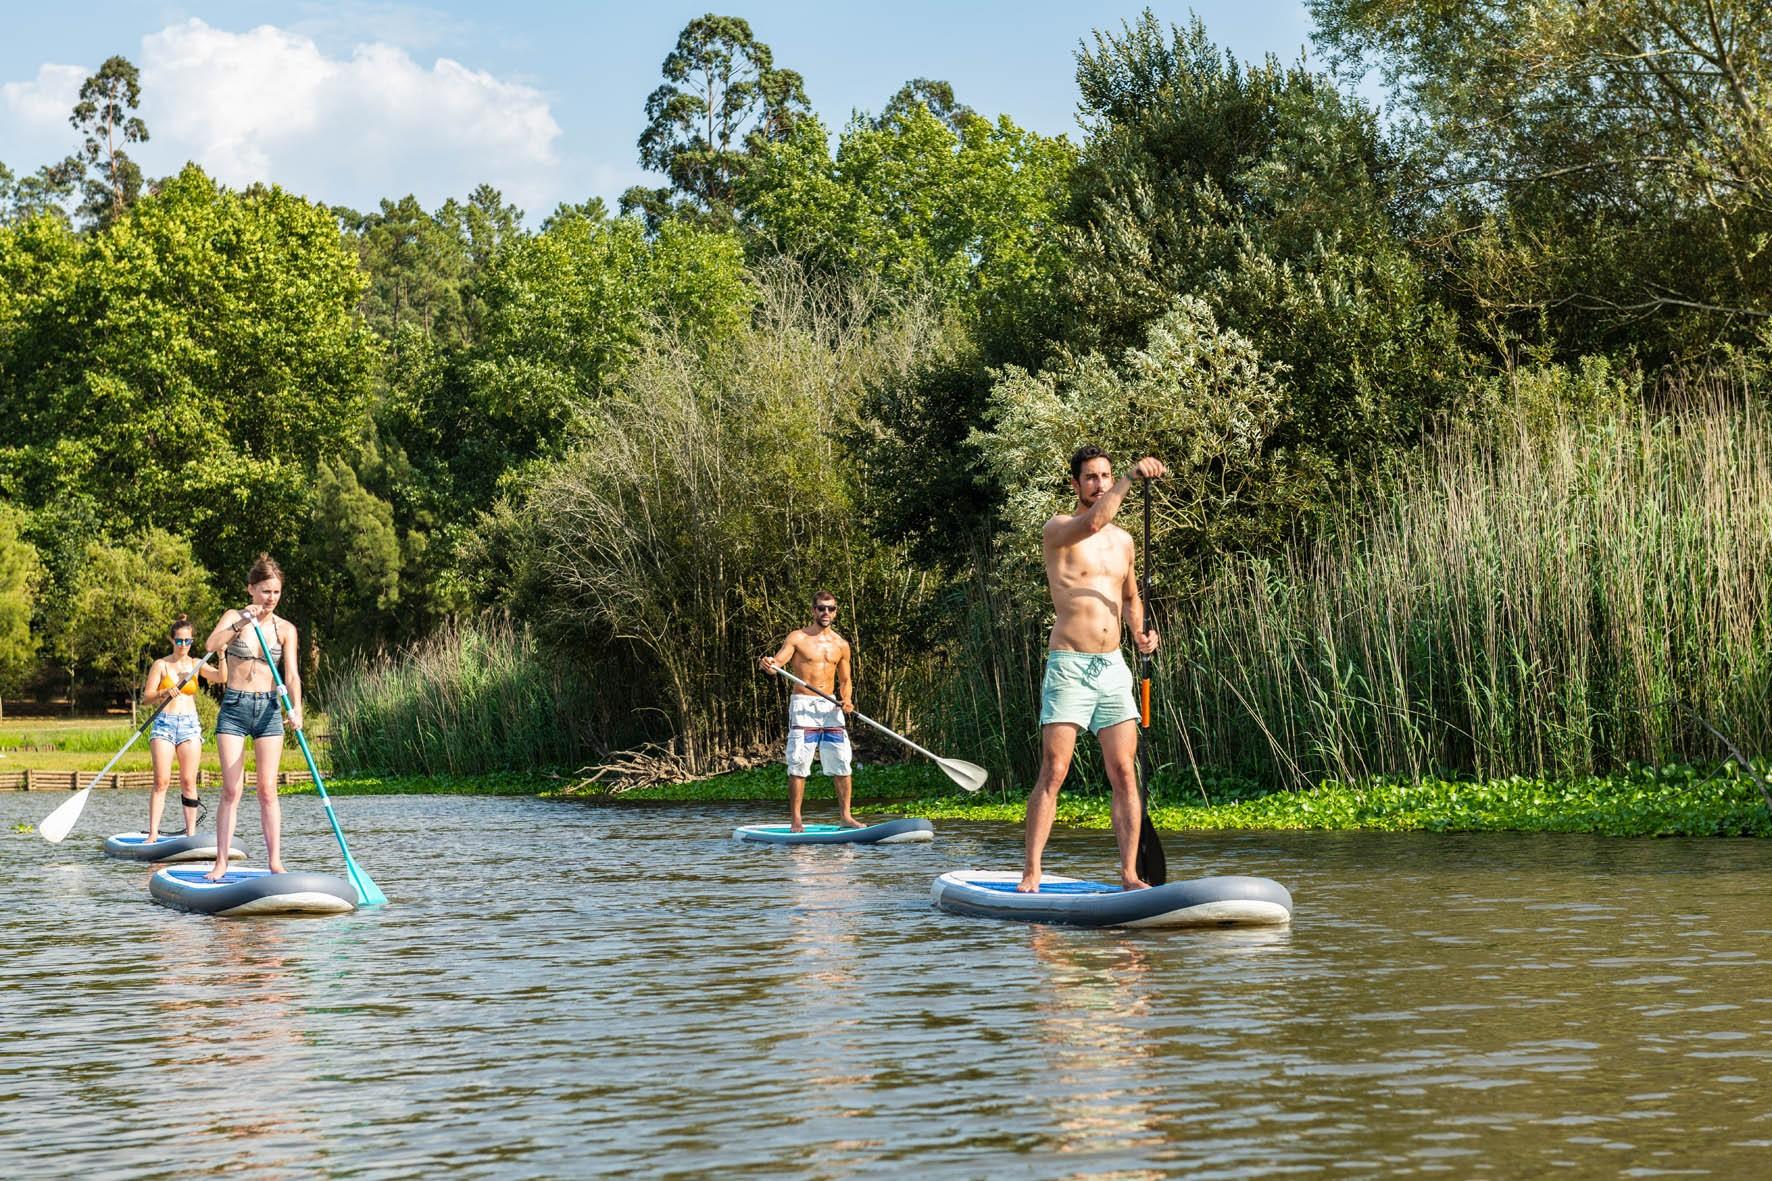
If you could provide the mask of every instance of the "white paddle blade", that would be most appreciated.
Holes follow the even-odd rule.
[[[951,780],[967,792],[975,793],[984,786],[988,778],[988,772],[983,768],[965,761],[941,758],[936,760],[937,764]]]
[[[91,789],[90,786],[76,792],[72,797],[59,806],[38,825],[38,832],[45,839],[52,843],[61,843],[69,833],[80,815]]]

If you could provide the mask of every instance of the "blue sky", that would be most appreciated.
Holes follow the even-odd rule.
[[[890,5],[749,0],[737,4],[539,2],[402,4],[372,0],[164,4],[98,0],[77,6],[15,6],[0,44],[0,161],[20,173],[68,153],[76,144],[66,119],[80,80],[110,54],[123,54],[144,70],[142,110],[154,139],[133,152],[150,176],[172,171],[191,158],[228,183],[270,180],[323,201],[365,207],[413,191],[430,208],[487,180],[528,211],[531,226],[558,202],[615,197],[632,183],[652,183],[635,159],[646,95],[659,83],[659,66],[686,22],[711,9],[745,17],[782,65],[801,71],[815,111],[836,128],[856,109],[875,110],[908,78],[946,78],[967,105],[1047,134],[1077,133],[1073,53],[1092,30],[1135,19],[1145,5],[1031,0],[902,0]],[[1161,20],[1181,22],[1197,12],[1214,40],[1246,60],[1273,53],[1290,62],[1307,46],[1312,24],[1303,4],[1287,0],[1198,0],[1193,4],[1150,4]]]

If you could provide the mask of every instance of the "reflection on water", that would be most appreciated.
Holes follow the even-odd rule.
[[[1291,886],[1299,911],[1291,929],[1088,932],[961,919],[930,909],[929,882],[945,869],[1014,865],[1020,834],[1008,826],[945,826],[934,844],[865,849],[739,845],[724,839],[742,809],[601,809],[531,800],[367,798],[339,802],[354,851],[395,904],[338,918],[226,921],[179,915],[149,903],[144,870],[99,856],[97,837],[133,826],[135,798],[102,792],[65,846],[9,832],[64,797],[0,795],[0,1101],[7,1176],[145,1176],[223,1172],[241,1177],[922,1176],[1142,1177],[1758,1175],[1772,1143],[1772,875],[1767,842],[1621,842],[1578,837],[1219,834],[1169,838],[1172,876],[1262,872]],[[287,807],[291,860],[337,871],[336,851],[315,801]],[[1060,832],[1052,868],[1087,875],[1111,869],[1107,834]]]

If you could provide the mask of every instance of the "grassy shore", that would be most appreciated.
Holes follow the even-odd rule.
[[[1245,786],[1217,790],[1215,803],[1198,802],[1199,788],[1190,780],[1159,779],[1154,793],[1153,822],[1164,831],[1239,829],[1281,830],[1552,831],[1624,836],[1772,836],[1772,810],[1747,774],[1732,765],[1721,768],[1692,767],[1642,768],[1609,776],[1552,781],[1516,777],[1478,782],[1431,780],[1412,782],[1324,783],[1309,791],[1254,794]],[[1021,823],[1025,815],[1024,800],[1001,793],[964,797],[930,767],[903,765],[857,769],[855,789],[858,804],[891,802],[895,810],[936,819]],[[642,790],[618,797],[627,801],[751,801],[785,805],[785,787],[779,767]],[[1109,828],[1109,803],[1103,796],[1061,795],[1058,822],[1078,827]],[[831,800],[830,782],[820,777],[808,782],[808,800]]]

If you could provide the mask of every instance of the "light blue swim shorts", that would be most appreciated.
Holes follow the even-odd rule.
[[[1119,650],[1100,654],[1061,650],[1049,650],[1042,690],[1041,724],[1067,723],[1085,727],[1097,734],[1109,727],[1139,716],[1134,697],[1132,674]]]

